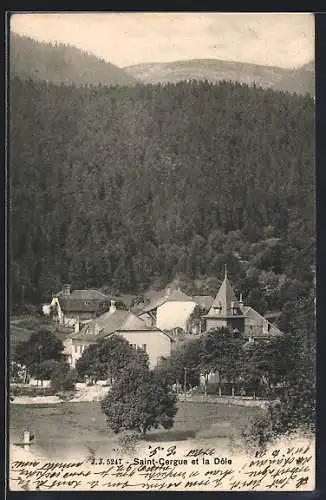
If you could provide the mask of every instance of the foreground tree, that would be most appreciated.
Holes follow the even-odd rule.
[[[243,383],[247,391],[252,392],[254,395],[276,397],[278,391],[286,382],[289,373],[294,367],[296,351],[296,338],[287,334],[279,336],[273,338],[246,343],[243,350],[242,377]]]
[[[35,369],[33,375],[38,379],[42,381],[45,380],[50,380],[52,376],[52,374],[60,364],[61,363],[57,361],[52,359],[48,359],[50,360],[45,360],[35,366]]]
[[[151,371],[146,367],[139,365],[134,358],[123,370],[110,391],[101,403],[102,411],[106,415],[108,427],[116,433],[126,430],[129,431],[137,431],[143,435],[152,428],[162,427],[167,430],[173,426],[173,420],[177,411],[176,404],[176,396],[170,393],[168,384],[163,379],[159,378],[155,372]]]
[[[31,376],[36,376],[40,374],[46,379],[50,374],[55,362],[61,361],[62,353],[64,349],[63,343],[51,332],[47,330],[43,330],[38,332],[33,333],[28,340],[18,343],[15,350],[14,360],[24,365]]]
[[[125,368],[132,360],[136,360],[139,365],[146,367],[148,366],[148,357],[144,351],[133,349],[126,339],[118,335],[113,335],[106,339],[103,339],[98,343],[90,345],[83,353],[81,357],[77,362],[76,367],[76,372],[79,378],[89,377],[93,380],[108,379],[112,382]]]
[[[67,391],[74,391],[75,387],[75,374],[70,368],[69,364],[65,362],[61,362],[56,364],[51,374],[51,386],[56,392]]]
[[[312,296],[306,299],[298,301],[294,309],[289,333],[284,335],[280,341],[283,345],[279,355],[283,357],[282,364],[282,380],[277,389],[277,401],[271,401],[264,416],[263,415],[244,431],[244,435],[250,445],[265,447],[267,441],[282,435],[300,430],[303,431],[314,432],[315,428],[316,406],[316,348],[314,306],[314,298]]]
[[[186,384],[192,386],[196,386],[199,384],[200,372],[200,358],[202,347],[202,343],[201,338],[198,337],[184,342],[175,348],[167,359],[162,360],[157,369],[157,373],[159,377],[163,378],[171,385],[175,383],[182,384],[184,380],[184,370],[187,370]]]
[[[207,384],[208,374],[213,373],[218,374],[218,384],[219,396],[222,396],[222,386],[225,381],[230,382],[234,385],[235,381],[240,374],[241,368],[241,361],[243,340],[234,334],[229,329],[221,327],[208,332],[203,338],[203,344],[200,362],[200,371],[205,377]]]

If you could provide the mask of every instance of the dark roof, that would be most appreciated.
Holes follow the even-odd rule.
[[[96,312],[100,304],[109,303],[109,298],[97,290],[76,290],[72,291],[69,295],[65,296],[60,292],[56,295],[59,300],[61,309],[65,312]]]
[[[244,306],[243,310],[246,315],[245,335],[250,336],[257,338],[269,338],[273,336],[282,334],[282,332],[272,323],[265,317],[249,306]],[[266,321],[270,328],[269,332],[264,334],[263,325]]]
[[[99,300],[97,301],[104,300],[108,300],[108,296],[95,289],[90,289],[80,290],[76,289],[78,290],[74,290],[67,296],[70,298],[81,300]],[[58,297],[62,297],[63,295],[63,291],[60,291],[54,296]]]
[[[69,338],[75,339],[92,338],[96,337],[98,339],[104,337],[108,334],[118,330],[125,321],[130,313],[124,310],[117,310],[114,312],[106,312],[101,316],[87,324],[78,332],[71,334]],[[98,326],[98,330],[97,332],[96,326]]]
[[[225,276],[223,281],[210,309],[209,313],[209,317],[215,316],[215,308],[221,308],[221,312],[217,315],[220,317],[226,317],[230,316],[235,317],[231,310],[232,302],[233,304],[233,308],[238,310],[237,316],[242,316],[239,302],[236,297],[234,293],[233,289],[227,275],[227,273],[225,270]]]

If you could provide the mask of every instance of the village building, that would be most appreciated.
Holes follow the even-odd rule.
[[[241,293],[238,300],[227,275],[227,270],[225,267],[225,272],[224,279],[217,294],[208,314],[203,316],[205,323],[205,331],[223,327],[229,329],[236,334],[251,341],[257,339],[262,339],[281,334],[280,330],[267,319],[260,314],[251,307],[244,305]]]
[[[164,294],[152,301],[139,312],[138,316],[145,321],[148,326],[155,326],[163,330],[171,332],[174,335],[178,335],[178,332],[200,334],[202,329],[201,322],[192,322],[192,316],[197,306],[203,311],[208,310],[214,299],[210,296],[197,296],[191,297],[180,290],[180,288],[175,289],[167,288]]]
[[[88,346],[108,337],[114,334],[120,335],[128,341],[135,348],[143,349],[148,355],[150,368],[154,368],[162,357],[166,358],[170,355],[171,351],[172,338],[166,333],[154,326],[149,326],[140,318],[130,311],[116,309],[115,301],[111,301],[111,305],[109,311],[88,323],[80,329],[77,322],[75,328],[75,332],[69,335],[64,342],[65,349],[64,354],[71,367],[75,368],[77,361]]]
[[[205,323],[204,333],[222,327],[229,329],[233,334],[241,336],[248,342],[259,341],[283,334],[274,324],[251,307],[244,304],[241,293],[238,301],[227,274],[227,270],[225,267],[225,272],[224,279],[208,313],[202,317]],[[206,383],[220,383],[219,375],[212,370],[209,374],[201,375],[200,380],[200,385],[205,386]],[[278,314],[274,313],[271,318],[277,318]],[[232,395],[234,392],[234,387],[232,383]]]
[[[165,330],[172,330],[178,328],[180,328],[186,331],[189,319],[197,304],[195,300],[181,291],[180,289],[172,290],[168,288],[164,296],[152,302],[143,308],[143,310],[138,314],[139,318],[143,319],[148,326],[155,326],[160,329]]]
[[[231,329],[235,333],[243,334],[245,330],[245,317],[242,309],[243,305],[241,296],[239,301],[237,299],[231,285],[227,275],[226,269],[224,279],[216,296],[209,310],[208,314],[203,317],[206,324],[205,330],[207,331],[218,328],[222,328],[222,327]]]
[[[83,324],[91,321],[99,315],[109,307],[109,298],[105,295],[97,290],[92,289],[86,290],[75,290],[71,291],[71,285],[64,285],[62,290],[54,295],[51,302],[49,314],[52,314],[53,319],[57,321],[61,325],[68,327],[73,327],[77,324]],[[44,314],[47,310],[43,305]]]

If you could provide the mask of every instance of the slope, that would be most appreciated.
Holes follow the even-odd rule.
[[[137,81],[122,69],[95,56],[68,45],[58,44],[54,45],[37,41],[30,38],[12,33],[11,37],[10,50],[11,76],[18,76],[23,79],[43,80],[59,84],[74,84],[77,86],[88,84],[95,85],[99,84],[111,86],[112,85],[134,85]]]

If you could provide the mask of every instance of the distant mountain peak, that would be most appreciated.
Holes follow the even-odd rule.
[[[123,68],[126,72],[138,80],[144,83],[174,83],[186,80],[207,80],[214,83],[224,80],[241,82],[250,85],[255,84],[264,88],[270,88],[277,90],[300,93],[314,93],[314,63],[310,62],[300,68],[294,69],[290,69],[244,62],[228,61],[217,59],[194,59],[190,60],[183,60],[163,63],[143,63],[130,66]]]

